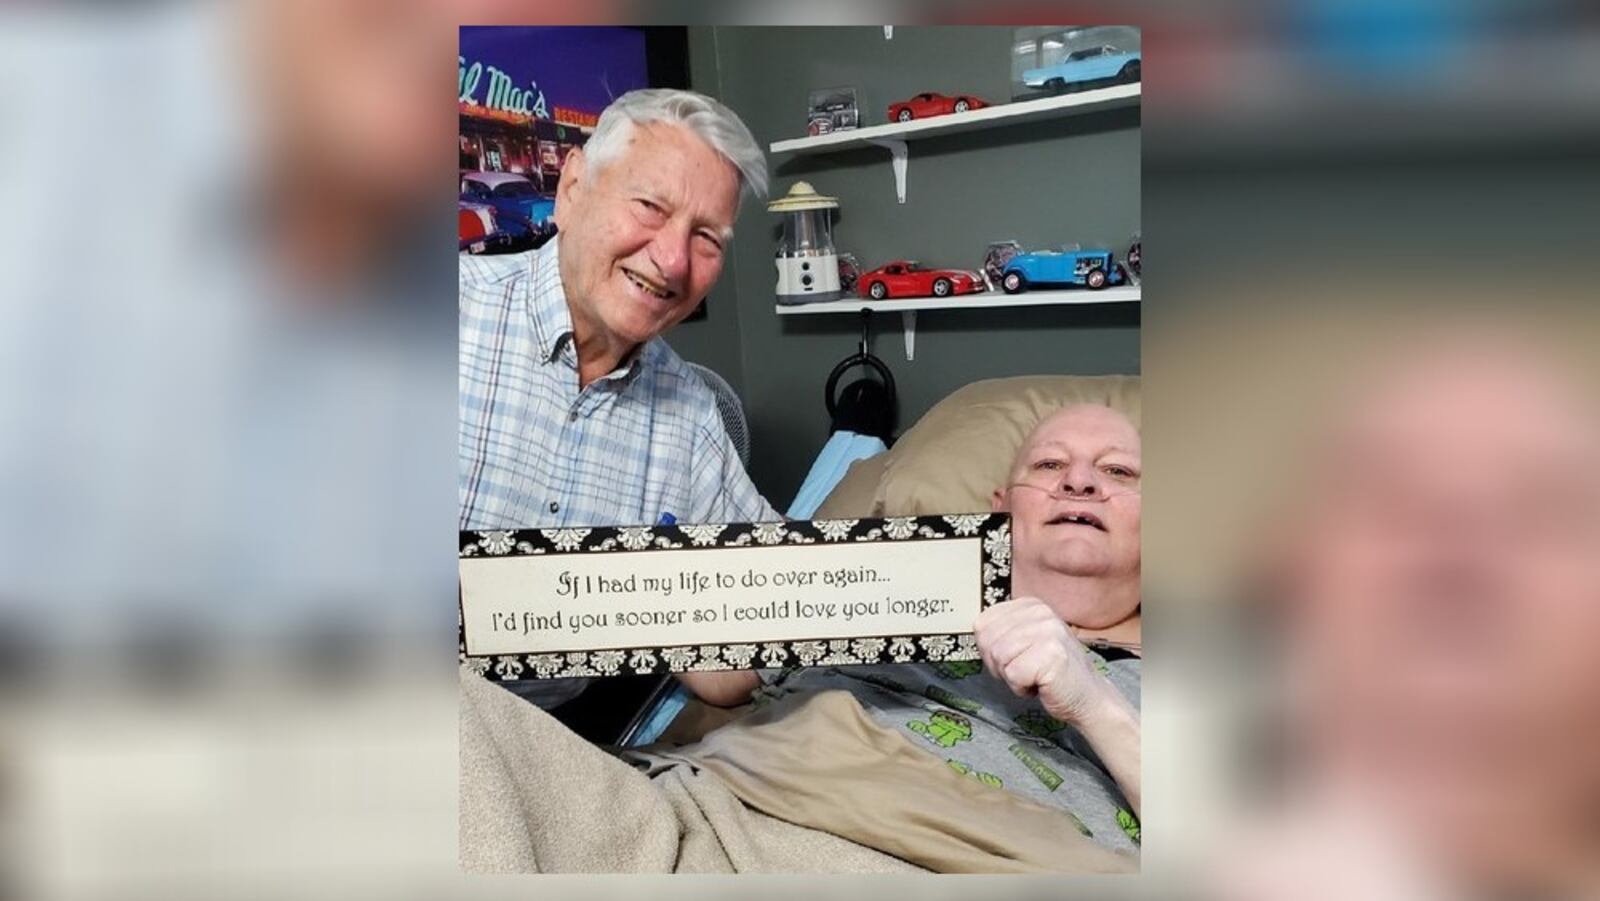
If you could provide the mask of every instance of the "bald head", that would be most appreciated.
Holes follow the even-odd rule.
[[[1099,629],[1121,622],[1138,607],[1139,598],[1142,455],[1139,433],[1127,416],[1101,404],[1068,405],[1044,419],[1026,438],[1015,459],[1008,482],[994,491],[993,509],[1013,514],[1014,594],[1040,597],[1070,624]]]
[[[1140,437],[1137,429],[1128,417],[1109,406],[1085,403],[1062,407],[1041,420],[1023,441],[1013,462],[1011,473],[1012,482],[1018,481],[1019,475],[1025,471],[1038,450],[1043,447],[1070,444],[1074,436],[1103,438],[1108,447],[1139,457],[1140,451]]]

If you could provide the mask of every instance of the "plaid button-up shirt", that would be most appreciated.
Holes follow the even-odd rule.
[[[722,424],[712,392],[660,337],[645,343],[615,371],[580,390],[573,328],[558,272],[559,237],[531,254],[460,257],[459,527],[463,529],[538,528],[572,526],[655,525],[667,512],[683,523],[772,521],[782,519],[753,486]]]

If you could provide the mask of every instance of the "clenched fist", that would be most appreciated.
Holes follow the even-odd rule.
[[[1004,681],[1013,692],[1022,697],[1037,696],[1046,712],[1059,721],[1081,726],[1123,699],[1112,684],[1095,671],[1086,648],[1052,609],[1037,598],[1021,597],[986,608],[976,620],[975,637],[987,671]]]

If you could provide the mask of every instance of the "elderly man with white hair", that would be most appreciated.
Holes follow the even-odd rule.
[[[459,528],[478,529],[654,524],[667,515],[685,522],[750,522],[782,519],[751,483],[721,422],[711,392],[660,337],[694,310],[720,277],[743,192],[764,196],[768,176],[763,154],[744,124],[725,105],[695,92],[654,89],[628,92],[606,108],[585,147],[571,151],[563,166],[554,209],[558,235],[536,252],[508,257],[462,257],[460,275]],[[710,704],[742,700],[755,682],[749,673],[698,673],[681,678]],[[539,703],[555,703],[575,694],[581,685],[548,686]]]

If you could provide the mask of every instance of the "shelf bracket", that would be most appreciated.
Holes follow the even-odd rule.
[[[900,204],[904,204],[906,197],[906,180],[908,164],[908,150],[905,140],[886,138],[868,139],[873,144],[890,150],[897,200]]]
[[[913,310],[903,310],[901,314],[906,360],[909,362],[914,360],[915,344],[915,336],[917,312]]]

